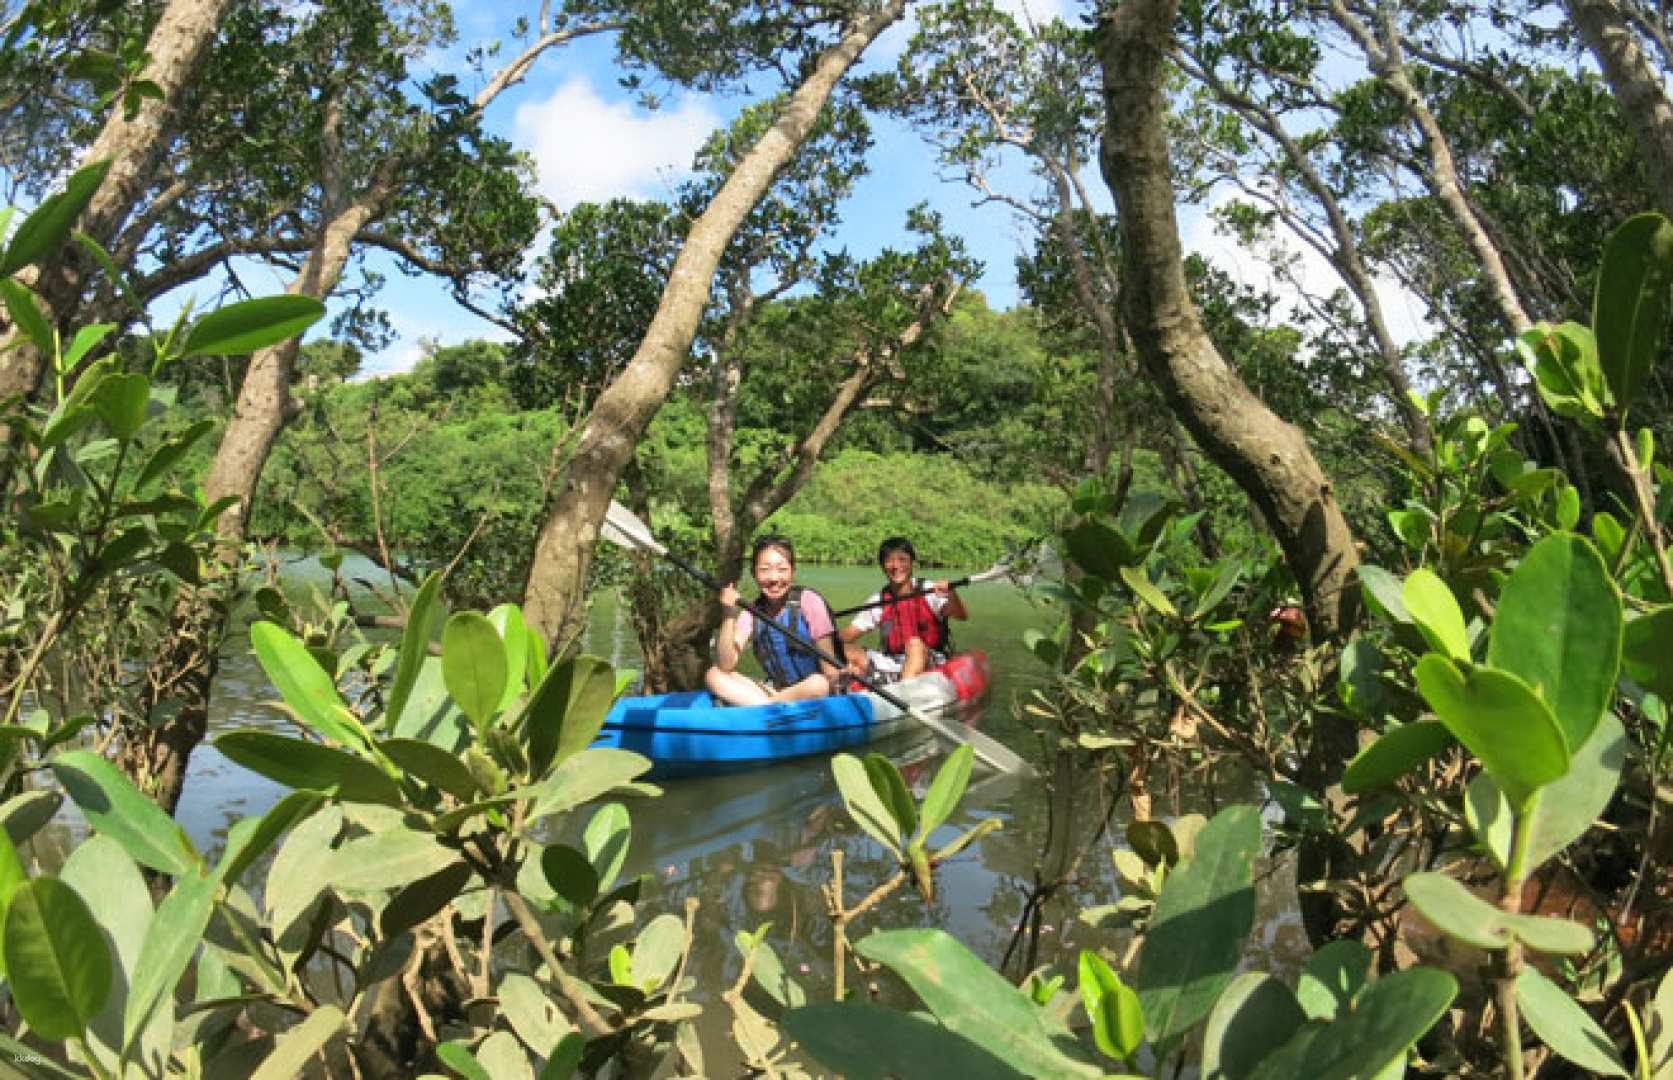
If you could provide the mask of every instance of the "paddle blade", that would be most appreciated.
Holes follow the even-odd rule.
[[[1004,561],[996,564],[988,570],[970,576],[962,580],[959,586],[984,583],[1009,577],[1017,572],[1009,561]]]
[[[1026,588],[1042,578],[1050,580],[1060,579],[1065,571],[1062,560],[1050,543],[1042,542],[1033,547],[1026,549],[1007,559],[1005,566],[1005,573],[1015,585]]]
[[[944,715],[932,708],[924,708],[903,700],[891,691],[889,687],[868,682],[869,688],[881,698],[900,709],[908,716],[938,736],[957,745],[967,745],[971,747],[977,760],[993,770],[1027,777],[1034,775],[1034,770],[1023,758],[990,736]]]
[[[993,769],[1026,777],[1034,774],[1033,768],[1019,755],[988,735],[946,718],[914,709],[910,715],[939,736],[957,744],[970,746],[977,759]]]
[[[610,542],[629,549],[643,549],[659,555],[666,553],[666,549],[656,540],[645,523],[618,502],[612,501],[609,505],[601,530],[602,537]]]

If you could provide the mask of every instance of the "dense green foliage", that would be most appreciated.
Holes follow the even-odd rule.
[[[378,540],[414,575],[446,565],[465,551],[447,582],[450,598],[484,606],[517,595],[567,427],[559,407],[525,410],[516,405],[524,369],[492,342],[433,349],[410,373],[361,382],[339,382],[325,376],[303,394],[305,407],[265,473],[266,492],[252,526],[255,533],[304,550],[325,543],[379,555]],[[912,453],[915,421],[888,410],[846,428],[841,448],[766,526],[794,537],[802,558],[815,562],[870,564],[882,536],[910,532],[931,565],[970,566],[987,563],[1048,528],[1062,503],[1062,494],[1039,476],[1005,476],[999,463],[1020,461],[1021,449],[976,441],[988,418],[1001,412],[978,379],[950,381],[932,422],[964,453]],[[642,444],[641,456],[669,513],[665,526],[702,543],[706,426],[701,399],[680,397],[663,409]],[[938,338],[937,364],[998,370],[988,338],[958,332],[956,321],[949,337]],[[775,454],[779,436],[768,426],[742,428],[739,449],[745,461]],[[746,417],[770,425],[772,414],[755,397]],[[376,459],[378,487],[375,515],[368,460]],[[1042,445],[1043,422],[1022,436]],[[976,318],[1003,319],[979,307],[965,306]],[[1027,426],[1024,418],[1012,417],[1009,431]],[[952,386],[975,388],[954,396]]]
[[[622,870],[634,823],[617,795],[655,797],[647,758],[598,740],[631,675],[544,639],[516,605],[559,479],[591,406],[637,354],[687,230],[785,109],[769,94],[706,144],[675,206],[619,201],[569,211],[531,263],[541,212],[526,160],[487,129],[456,74],[412,75],[456,40],[447,3],[232,4],[111,244],[71,239],[114,162],[67,167],[114,120],[153,101],[144,32],[167,4],[41,0],[0,6],[0,173],[36,209],[0,212],[1,363],[37,355],[46,378],[0,403],[0,1051],[25,1075],[139,1077],[715,1075],[1050,1076],[1382,1077],[1560,1071],[1657,1078],[1673,1072],[1673,884],[1666,865],[1673,740],[1673,469],[1667,464],[1673,223],[1639,209],[1672,184],[1625,90],[1573,68],[1568,21],[1537,5],[1363,10],[1358,3],[1183,4],[1176,29],[1174,174],[1189,197],[1231,185],[1210,216],[1241,249],[1271,259],[1287,300],[1204,257],[1131,250],[1079,181],[1103,133],[1088,36],[1060,22],[1031,30],[984,0],[948,0],[924,12],[895,72],[831,102],[802,150],[729,238],[684,362],[618,486],[681,551],[723,547],[720,507],[796,539],[802,560],[869,564],[883,535],[910,534],[925,565],[980,565],[1047,534],[1068,568],[1038,575],[1062,622],[1027,639],[1043,684],[1019,699],[1052,775],[1014,796],[1098,808],[1083,850],[1042,852],[999,971],[942,931],[858,926],[894,891],[937,904],[950,860],[1004,827],[999,815],[950,831],[975,766],[970,733],[918,790],[887,757],[836,755],[831,771],[853,827],[824,888],[830,967],[799,981],[756,926],[738,930],[730,989],[691,969],[697,911],[652,911]],[[360,304],[267,387],[278,441],[245,532],[238,495],[207,496],[225,459],[208,448],[262,368],[249,357],[307,331],[325,307],[305,294],[244,301],[150,325],[147,301],[242,254],[289,268],[359,212],[319,293],[336,288],[349,253],[377,244],[468,298],[491,279],[512,341],[430,346],[411,373],[356,380],[382,319]],[[1221,447],[1222,474],[1184,442],[1194,403],[1126,338],[1122,256],[1165,259],[1183,273],[1209,350],[1317,455],[1322,493],[1352,525],[1334,556],[1357,569],[1343,625],[1310,635],[1296,577],[1251,506],[1277,503]],[[559,25],[612,30],[625,82],[713,89],[801,79],[865,5],[572,0]],[[967,289],[978,268],[933,211],[909,212],[910,246],[861,259],[839,250],[845,201],[869,163],[872,107],[912,120],[977,191],[1028,221],[1021,307],[999,313]],[[207,700],[234,611],[251,612],[249,641],[289,725],[213,731],[218,751],[286,792],[203,852],[174,819],[166,775],[207,732]],[[350,548],[388,563],[375,612],[334,579],[317,604],[253,580],[249,537],[317,553],[334,573]],[[619,556],[590,563],[591,586],[628,585],[643,636],[706,644],[711,598],[684,593],[659,613],[656,574]],[[1296,973],[1247,970],[1259,882],[1289,880],[1315,950]],[[1357,262],[1417,293],[1432,319],[1417,342],[1388,341]],[[1183,773],[1236,781],[1242,802],[1162,820],[1150,783]],[[1098,943],[1040,963],[1046,905],[1061,903]],[[1604,2],[1619,31],[1673,54],[1665,13]],[[83,307],[54,309],[55,257],[74,243]],[[89,832],[60,860],[38,838],[72,804]],[[1311,286],[1284,229],[1339,273],[1345,288]],[[1011,195],[994,186],[1014,153],[1038,190]],[[1113,903],[1088,903],[1088,879],[1114,875]],[[845,878],[843,858],[863,843],[875,865]]]
[[[926,566],[978,566],[1037,534],[1061,506],[1062,494],[1048,485],[1019,483],[1004,486],[984,481],[958,462],[905,454],[883,456],[862,450],[849,450],[831,459],[805,491],[769,521],[771,528],[796,538],[800,556],[815,561],[863,565],[875,561],[878,540],[889,535],[912,535]]]

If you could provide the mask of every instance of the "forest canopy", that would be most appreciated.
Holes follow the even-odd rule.
[[[1667,1075],[1673,1068],[1673,878],[1668,871],[1673,693],[1669,313],[1673,308],[1673,29],[1666,8],[1629,0],[1401,5],[1355,0],[1119,0],[1045,14],[994,0],[568,0],[492,16],[436,0],[0,0],[0,785],[0,1053],[51,1075],[700,1076],[715,1030],[748,1075],[1168,1076]],[[930,567],[1018,560],[1053,624],[1013,644],[1039,678],[1004,702],[1013,748],[904,704],[858,669],[853,711],[882,708],[959,746],[916,786],[885,754],[830,758],[847,822],[823,892],[830,972],[814,1001],[774,953],[768,923],[736,933],[735,985],[696,986],[696,911],[652,911],[642,880],[618,881],[634,821],[620,798],[654,796],[653,759],[606,738],[619,695],[698,688],[756,536],[791,532],[807,561],[869,564],[883,535],[911,533]],[[724,104],[684,170],[662,187],[560,206],[508,112],[572,61],[602,66],[629,118],[682,93]],[[983,808],[958,816],[976,767],[1038,772],[1013,805],[1053,822],[998,962],[938,930],[851,926],[893,894],[934,911],[951,863],[1007,825]],[[283,793],[201,852],[175,819],[203,741]],[[390,273],[426,282],[473,331],[423,345],[409,371],[371,372],[401,321]],[[1311,951],[1300,972],[1248,970],[1258,872],[1296,908]],[[285,722],[217,730],[210,707],[230,649],[255,655]],[[631,677],[576,649],[590,603],[615,589],[644,657]],[[927,200],[881,213],[864,193],[905,182],[885,140],[905,134],[927,147],[941,183]],[[953,200],[1003,221],[1016,298],[984,296],[994,247]],[[1185,774],[1237,802],[1165,819],[1152,788]],[[285,592],[270,553],[314,554],[331,579],[314,599]],[[65,855],[36,842],[67,800],[87,826]],[[347,551],[381,563],[389,586],[344,580]],[[1098,808],[1081,848],[1052,815]],[[1081,947],[1048,955],[1049,909]],[[1116,901],[1095,904],[1092,863],[1115,874]]]

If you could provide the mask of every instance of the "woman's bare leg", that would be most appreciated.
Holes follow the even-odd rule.
[[[705,672],[704,685],[716,699],[728,705],[756,705],[768,703],[772,699],[764,688],[754,680],[736,671],[723,671],[717,667],[711,667]]]
[[[830,681],[823,673],[815,673],[788,688],[772,692],[769,700],[776,702],[786,702],[818,698],[828,696],[831,691]]]

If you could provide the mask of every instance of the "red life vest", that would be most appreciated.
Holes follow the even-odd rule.
[[[915,637],[921,638],[929,649],[944,652],[948,636],[945,621],[932,609],[926,596],[919,595],[908,599],[884,603],[878,623],[882,634],[882,651],[888,655],[899,656],[905,653],[908,641]],[[917,591],[923,587],[920,582],[912,581],[908,591]],[[891,596],[886,587],[882,594],[886,600]]]

